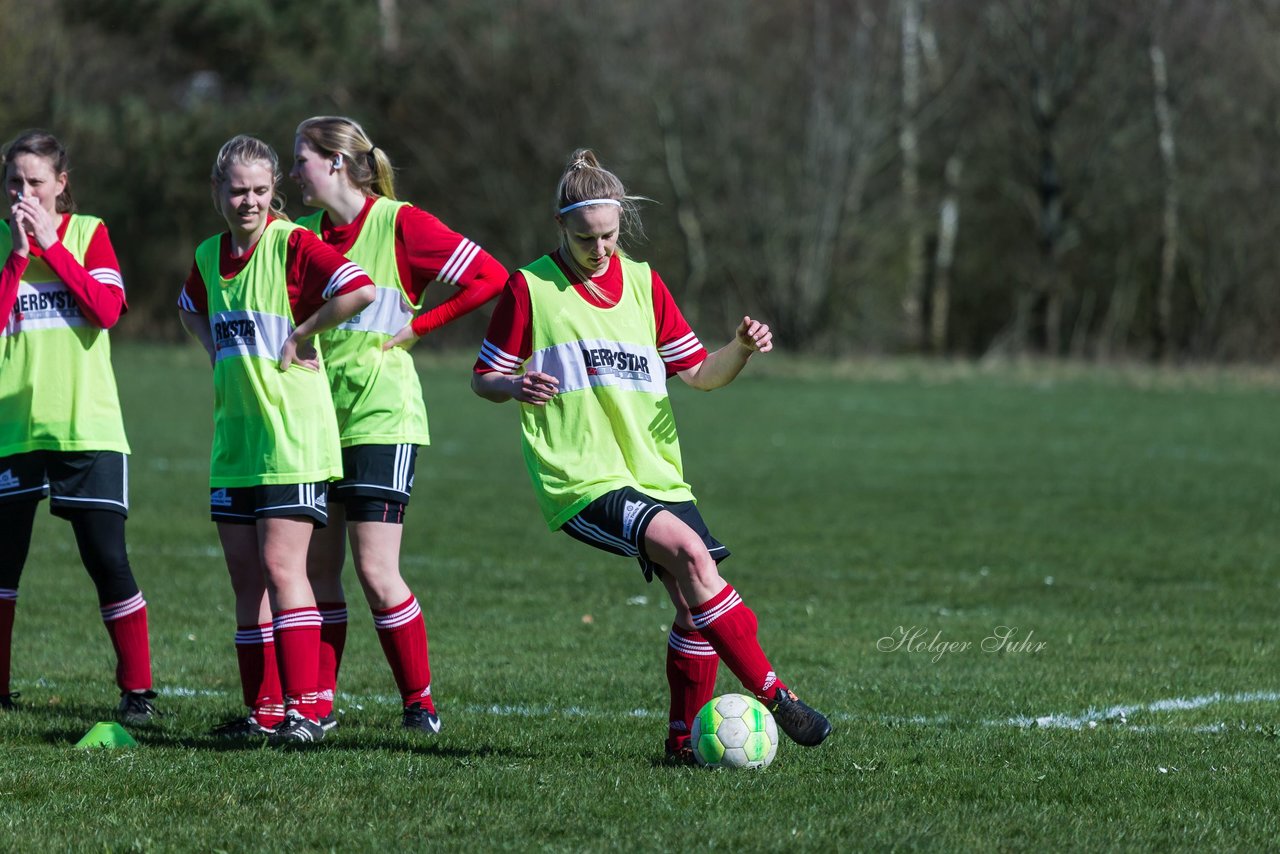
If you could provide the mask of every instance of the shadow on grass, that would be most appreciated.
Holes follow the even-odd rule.
[[[674,772],[686,771],[697,772],[702,772],[705,770],[696,764],[689,764],[678,762],[664,756],[655,756],[648,761],[651,768]]]
[[[18,729],[52,743],[68,740],[73,744],[86,734],[97,722],[115,722],[115,705],[106,705],[59,702],[55,704],[34,704],[24,703],[14,709],[1,713],[4,721],[16,724]]]
[[[441,737],[401,729],[397,719],[384,725],[380,722],[352,719],[345,722],[318,744],[280,748],[289,752],[302,751],[384,752],[431,756],[458,761],[504,759],[517,760],[534,758],[530,752],[494,744],[462,744],[449,735]],[[0,714],[0,720],[16,723],[23,736],[56,747],[73,747],[97,722],[115,722],[114,707],[80,702],[24,705],[20,708]],[[213,752],[217,753],[273,750],[264,739],[230,739],[209,734],[218,719],[205,720],[205,715],[183,715],[179,712],[163,712],[155,725],[123,727],[142,746]]]
[[[264,738],[237,740],[202,734],[165,732],[162,725],[155,727],[126,727],[140,747],[157,747],[214,752],[248,752],[267,750],[332,752],[336,751],[401,753],[455,760],[520,759],[533,759],[531,754],[493,745],[461,746],[443,744],[396,733],[357,733],[330,735],[321,743],[279,748],[270,747]],[[80,728],[59,726],[48,729],[40,735],[40,739],[53,746],[74,746],[93,724],[89,723]]]

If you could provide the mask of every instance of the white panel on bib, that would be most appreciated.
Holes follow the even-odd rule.
[[[295,328],[289,318],[250,311],[226,311],[215,315],[210,322],[213,335],[217,360],[240,356],[253,356],[271,360],[278,360],[285,341]]]
[[[61,280],[34,283],[23,280],[19,284],[17,302],[2,334],[9,335],[27,331],[90,325],[74,295]]]
[[[558,344],[535,352],[526,365],[526,370],[535,370],[555,376],[560,380],[559,392],[563,393],[584,389],[590,386],[609,386],[631,391],[664,394],[666,387],[666,369],[655,347],[638,344],[601,339],[594,339]]]
[[[414,318],[414,311],[398,289],[377,287],[374,301],[359,313],[341,324],[337,328],[348,331],[374,332],[392,335],[398,332]]]

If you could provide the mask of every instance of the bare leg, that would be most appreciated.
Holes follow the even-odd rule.
[[[347,614],[342,577],[345,562],[346,540],[346,509],[343,503],[334,501],[329,506],[328,526],[313,530],[307,560],[307,573],[321,616],[321,625],[318,657],[316,714],[326,726],[336,725],[333,709],[347,632]]]
[[[402,603],[412,594],[400,573],[399,560],[403,526],[386,522],[361,521],[349,523],[353,555],[359,579],[371,609],[383,610]]]
[[[313,529],[307,556],[307,573],[316,601],[331,603],[344,602],[345,598],[342,583],[342,572],[345,560],[346,540],[346,529],[345,507],[341,502],[331,502],[327,527]]]
[[[318,720],[316,708],[321,621],[307,573],[307,552],[313,529],[310,519],[296,517],[258,519],[259,547],[273,619],[277,661],[288,717],[296,714],[314,723]]]
[[[672,513],[664,510],[657,513],[645,532],[645,546],[648,557],[673,575],[679,592],[687,606],[697,606],[713,598],[725,588],[726,583],[720,575],[716,564],[699,535]]]
[[[292,517],[276,517],[257,520],[256,526],[259,539],[260,557],[272,613],[300,608],[314,607],[316,601],[307,573],[307,554],[314,526],[309,519]]]
[[[259,539],[257,527],[253,525],[218,523],[217,528],[235,596],[235,612],[237,623],[244,626],[271,623],[271,612],[267,602],[264,570],[260,561]]]
[[[427,632],[419,604],[400,574],[399,557],[403,526],[379,521],[350,522],[349,528],[357,573],[372,611],[379,638],[405,707],[404,726],[433,733],[441,728],[432,697]]]

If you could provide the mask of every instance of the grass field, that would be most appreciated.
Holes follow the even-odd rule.
[[[468,357],[421,358],[435,444],[421,454],[402,567],[426,612],[443,734],[430,741],[400,733],[393,684],[354,578],[339,730],[311,752],[229,748],[204,734],[238,707],[231,593],[206,507],[210,396],[204,359],[194,347],[118,346],[115,361],[132,444],[130,557],[150,607],[155,670],[166,718],[132,750],[76,750],[71,745],[115,704],[111,654],[68,527],[42,511],[18,609],[13,672],[26,709],[0,717],[0,848],[8,850],[807,850],[1259,849],[1275,847],[1280,666],[1276,628],[1280,582],[1280,395],[1274,375],[1178,374],[1040,366],[985,369],[900,363],[830,371],[776,357],[713,396],[674,391],[687,469],[712,530],[735,551],[723,570],[759,616],[762,642],[784,679],[831,716],[837,732],[816,751],[784,742],[765,772],[718,773],[660,765],[666,706],[663,660],[670,608],[630,563],[545,532],[519,457],[515,407],[488,405],[467,390]],[[722,667],[720,689],[737,689]]]

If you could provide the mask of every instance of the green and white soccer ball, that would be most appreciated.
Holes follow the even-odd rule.
[[[711,700],[696,715],[692,728],[692,745],[695,757],[701,766],[716,768],[764,768],[772,762],[777,751],[778,737],[776,722],[766,707],[755,698],[740,694],[725,694]]]

